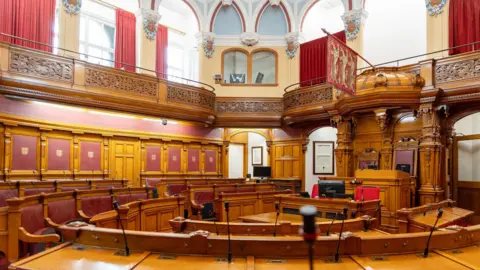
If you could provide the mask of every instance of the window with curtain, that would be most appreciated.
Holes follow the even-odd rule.
[[[89,56],[81,55],[81,59],[87,60],[92,63],[114,67],[115,39],[115,10],[111,8],[89,0],[84,0],[82,5],[80,21],[80,38],[79,52]]]
[[[276,84],[276,56],[273,52],[269,51],[257,51],[252,54],[252,83],[259,84]]]
[[[231,84],[244,84],[248,82],[247,75],[247,67],[248,57],[246,53],[241,51],[228,51],[223,56],[223,77],[224,83]]]
[[[178,77],[185,77],[185,61],[184,52],[185,36],[175,31],[168,30],[168,35],[169,41],[168,39],[167,56],[167,71],[168,75],[172,75]],[[181,82],[181,79],[173,77],[167,79],[174,81]]]
[[[61,1],[59,0],[56,1],[55,16],[53,30],[54,37],[53,38],[53,45],[54,47],[52,51],[54,54],[58,54],[59,39],[59,6],[61,3]]]

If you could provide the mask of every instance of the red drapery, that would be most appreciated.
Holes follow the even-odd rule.
[[[158,26],[158,30],[156,38],[156,65],[157,77],[164,78],[166,79],[167,69],[167,59],[168,37],[168,28],[164,26],[159,24]]]
[[[480,41],[480,0],[450,0],[449,19],[449,47],[454,47]],[[472,51],[472,45],[450,50],[450,54],[457,54]],[[480,50],[480,44],[476,44],[475,50]]]
[[[315,40],[304,43],[300,45],[300,76],[301,86],[307,86],[322,83],[326,81],[326,78],[318,79],[326,76],[327,65],[327,37],[323,37]],[[332,35],[344,42],[346,41],[346,36],[344,31],[341,31]]]
[[[136,45],[135,41],[136,35],[136,18],[134,14],[121,9],[116,8],[116,33],[115,56],[115,67],[120,68],[124,67],[126,70],[135,72],[136,56]],[[127,64],[129,65],[122,65]]]
[[[0,0],[0,32],[51,45],[53,44],[54,29],[55,11],[56,0]],[[15,44],[41,50],[51,52],[52,48],[48,46],[41,45],[12,38],[8,38],[4,36],[0,36],[0,41],[6,41]]]

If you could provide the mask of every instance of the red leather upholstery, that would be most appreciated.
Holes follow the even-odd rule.
[[[120,205],[122,205],[130,202],[135,201],[141,200],[148,199],[148,194],[146,193],[132,193],[131,195],[129,194],[123,194],[117,195],[117,199]]]
[[[194,193],[194,197],[195,203],[200,204],[208,203],[209,202],[213,202],[214,198],[214,192],[212,191],[198,191]]]
[[[184,184],[170,184],[166,186],[167,190],[167,193],[169,196],[178,195],[180,194],[187,189],[187,186]]]
[[[6,190],[0,190],[0,207],[8,206],[7,205],[6,200],[11,198],[18,197],[18,190],[16,189],[10,189]]]
[[[21,226],[25,228],[26,231],[32,234],[46,227],[44,225],[43,204],[37,204],[35,205],[29,206],[22,208],[21,213]]]
[[[24,192],[24,196],[28,196],[35,195],[41,193],[49,194],[50,193],[55,193],[56,191],[54,187],[50,188],[37,188],[31,187],[33,188],[25,188]]]
[[[58,224],[62,224],[68,221],[73,220],[77,218],[76,210],[76,206],[75,199],[66,199],[68,200],[63,200],[53,201],[48,203],[48,217],[54,222]]]
[[[157,187],[155,186],[163,180],[160,178],[146,178],[145,181],[146,181],[146,185],[150,187]]]
[[[87,216],[91,217],[99,213],[109,211],[113,209],[111,198],[110,196],[100,196],[98,197],[90,197],[84,198],[81,200],[81,204],[82,210]]]
[[[62,192],[72,191],[77,190],[90,190],[90,186],[65,186],[67,187],[62,187],[60,188]]]
[[[315,198],[319,196],[318,184],[314,184],[314,186],[312,188],[311,198]]]
[[[380,188],[376,187],[360,186],[362,187],[357,187],[355,191],[355,200],[358,201],[362,201],[362,193],[363,195],[363,199],[364,201],[373,200],[378,200],[379,198],[380,192]]]

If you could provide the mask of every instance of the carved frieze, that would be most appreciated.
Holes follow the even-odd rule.
[[[217,112],[222,113],[281,113],[283,110],[283,105],[282,101],[269,102],[259,101],[234,101],[230,102],[226,101],[217,101],[216,106]]]
[[[213,110],[215,107],[215,99],[214,95],[211,95],[207,93],[203,93],[202,91],[197,91],[178,87],[169,85],[167,87],[167,101],[171,101],[179,103],[183,103],[189,105],[205,107]]]
[[[312,105],[320,103],[327,103],[333,100],[332,88],[328,88],[320,89],[313,89],[309,91],[302,92],[296,93],[292,93],[284,97],[284,110],[294,109],[299,107]]]
[[[127,92],[144,96],[153,97],[157,97],[157,84],[156,82],[144,80],[130,76],[120,74],[112,72],[107,72],[102,70],[90,68],[87,67],[85,71],[85,85],[88,86],[99,87]]]
[[[62,61],[56,61],[53,59],[49,59],[45,56],[29,54],[24,54],[20,52],[12,51],[10,53],[10,60],[9,71],[24,74],[31,76],[40,77],[44,78],[64,81],[71,82],[73,81],[73,62],[70,63]]]
[[[439,83],[443,83],[465,79],[473,78],[480,76],[480,59],[468,59],[470,60],[465,60],[457,62],[452,63],[440,64],[436,66],[435,74],[436,82]]]

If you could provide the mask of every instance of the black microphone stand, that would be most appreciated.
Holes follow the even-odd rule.
[[[303,235],[304,241],[308,244],[309,248],[309,269],[312,270],[314,269],[314,246],[317,236],[317,230],[315,222],[315,218],[317,211],[316,207],[308,205],[300,207],[300,212],[303,217]]]
[[[431,228],[429,237],[428,238],[426,247],[423,255],[425,258],[428,257],[429,251],[429,246],[430,240],[432,236],[433,232],[434,231],[439,220],[442,216],[443,214],[443,210],[440,208],[439,207],[437,217],[433,227]]]
[[[226,213],[227,222],[227,226],[228,242],[228,255],[227,260],[228,258],[228,263],[231,263],[232,261],[231,245],[230,238],[229,220],[229,203],[227,200],[224,204]]]
[[[215,219],[213,219],[214,227],[215,225],[216,234],[219,235],[218,227],[216,223],[216,214],[214,211],[215,217]]]
[[[117,200],[114,199],[114,195],[112,193],[113,206],[117,213],[117,220],[120,224],[124,238],[125,246],[125,254],[117,254],[120,255],[128,256],[130,255],[130,251],[128,245],[126,234],[124,229],[123,224],[120,218],[120,214],[118,208],[119,208],[119,204]]]
[[[335,214],[334,220],[333,218],[332,221],[329,226],[326,233],[326,236],[329,236],[329,233],[332,226],[334,222],[337,218],[338,214],[338,212],[336,213]]]
[[[276,213],[276,221],[275,219],[274,229],[273,236],[276,237],[276,231],[277,223],[279,216],[280,213],[279,208],[279,203],[275,203]]]
[[[344,222],[347,216],[347,214],[348,208],[345,207],[343,211],[343,216],[342,220],[341,227],[339,234],[339,239],[338,239],[336,251],[335,256],[335,262],[339,262],[339,250],[342,234],[343,232]]]

